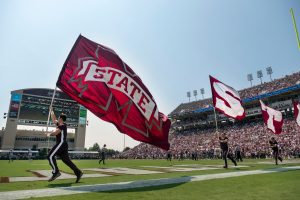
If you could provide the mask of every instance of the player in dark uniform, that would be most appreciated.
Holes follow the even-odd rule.
[[[235,152],[235,157],[237,162],[241,161],[242,163],[243,161],[242,156],[241,149],[239,145],[236,145]]]
[[[12,162],[13,162],[13,156],[14,158],[13,151],[14,150],[10,149],[9,153],[8,157],[9,155],[9,163]]]
[[[222,133],[219,137],[220,146],[222,151],[222,158],[224,159],[225,163],[224,168],[228,168],[227,159],[228,158],[233,162],[236,167],[237,165],[237,164],[234,158],[233,159],[233,155],[228,153],[229,149],[228,144],[228,138],[225,133]]]
[[[106,156],[107,148],[106,150],[106,145],[105,143],[101,151],[100,156],[99,165],[102,161],[105,166],[105,163]]]
[[[182,151],[181,150],[178,161],[181,161],[179,160],[183,161],[184,159],[184,152]]]
[[[282,159],[283,160],[281,156],[279,156],[279,152],[278,143],[273,136],[272,138],[271,136],[271,140],[269,141],[270,147],[271,147],[273,151],[273,155],[275,159],[275,164],[278,165],[278,158],[282,163]]]
[[[32,150],[30,149],[28,149],[28,161],[31,161],[32,159]]]
[[[172,157],[171,150],[168,150],[167,153],[167,161],[171,161],[172,159]]]
[[[56,130],[49,135],[56,136],[56,143],[50,151],[47,156],[47,158],[53,170],[52,173],[52,177],[48,180],[49,182],[54,180],[61,175],[57,166],[56,160],[55,156],[58,155],[66,165],[72,169],[77,178],[76,179],[76,183],[78,183],[83,174],[81,170],[79,170],[75,164],[70,160],[68,152],[67,133],[67,126],[65,122],[66,120],[66,115],[62,113],[56,121],[56,117],[53,111],[51,111],[51,116],[52,120],[57,126]]]

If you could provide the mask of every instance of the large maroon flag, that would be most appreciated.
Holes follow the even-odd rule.
[[[298,101],[293,101],[294,109],[294,115],[297,123],[300,127],[300,114],[299,109],[300,111],[300,105]]]
[[[120,132],[124,133],[136,140],[152,144],[166,150],[169,150],[168,135],[171,122],[164,114],[160,113],[154,99],[151,94],[138,76],[112,49],[96,43],[80,35],[75,43],[64,64],[57,82],[57,86],[63,91],[80,104],[84,106],[101,119],[114,124]]]
[[[280,134],[282,131],[283,119],[282,114],[281,112],[267,106],[260,100],[261,107],[263,119],[264,123],[266,124],[268,129],[270,129],[273,133],[278,134]]]
[[[233,88],[221,82],[215,78],[209,75],[211,86],[213,103],[215,108],[216,109],[221,112],[230,117],[239,120],[241,120],[245,118],[245,111],[241,103],[241,99],[237,91]]]

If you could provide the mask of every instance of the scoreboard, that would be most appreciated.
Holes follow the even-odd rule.
[[[26,89],[22,90],[12,91],[11,96],[10,108],[9,115],[10,118],[15,118],[18,120],[18,124],[25,125],[46,126],[48,118],[49,110],[53,94],[53,90],[49,89]],[[71,127],[76,127],[80,124],[86,124],[86,118],[87,112],[86,108],[81,106],[75,101],[70,98],[64,93],[60,91],[56,91],[55,96],[52,107],[57,117],[62,113],[67,114],[67,119],[66,123]]]

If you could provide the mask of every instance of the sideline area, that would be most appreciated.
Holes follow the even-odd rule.
[[[0,192],[0,199],[7,200],[17,199],[21,199],[35,197],[45,197],[67,195],[84,193],[95,192],[109,191],[118,190],[123,190],[127,189],[147,187],[164,185],[173,184],[184,183],[198,181],[236,177],[249,175],[264,174],[279,172],[284,172],[294,170],[300,170],[300,166],[292,166],[286,167],[272,169],[258,170],[253,170],[238,172],[219,173],[202,175],[188,176],[176,178],[171,178],[155,179],[135,181],[124,182],[104,184],[99,184],[78,186],[66,187],[55,188],[43,189],[27,190],[23,190],[4,192]]]
[[[155,174],[171,172],[180,172],[199,171],[206,170],[223,169],[223,165],[205,165],[207,166],[199,165],[182,165],[186,167],[185,168],[178,166],[180,167],[174,166],[170,167],[152,166],[141,166],[144,168],[150,168],[157,169],[157,171],[153,171],[144,169],[136,169],[123,167],[105,168],[84,168],[83,171],[93,172],[91,173],[84,173],[83,178],[90,178],[103,177],[126,174],[127,175],[138,175]],[[34,176],[20,177],[0,177],[0,183],[4,182],[7,183],[13,182],[42,181],[47,181],[52,174],[50,170],[30,170]],[[65,179],[75,179],[76,177],[75,175],[66,173],[61,170],[61,176],[56,179],[60,180]],[[244,166],[240,165],[238,166],[231,166],[232,168],[236,168],[250,167],[248,166]]]

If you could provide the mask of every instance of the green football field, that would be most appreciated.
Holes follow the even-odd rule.
[[[233,167],[229,160],[229,169],[222,169],[223,160],[202,160],[194,161],[190,160],[180,161],[174,160],[171,162],[164,160],[108,160],[105,166],[99,165],[97,160],[74,160],[74,162],[80,169],[95,168],[115,168],[120,167],[134,169],[141,169],[161,172],[156,174],[134,175],[129,175],[117,173],[106,173],[112,175],[107,177],[91,178],[82,178],[80,183],[75,184],[73,179],[56,180],[52,182],[43,181],[7,182],[7,178],[12,177],[31,177],[36,176],[30,171],[35,170],[50,170],[50,166],[46,160],[23,161],[16,160],[12,164],[5,160],[0,160],[0,175],[1,179],[0,188],[0,199],[5,199],[5,196],[1,195],[4,191],[13,194],[21,190],[30,190],[33,192],[37,189],[52,189],[64,187],[72,187],[76,192],[76,186],[103,184],[110,185],[114,183],[168,178],[173,180],[177,178],[187,178],[195,176],[230,173],[237,172],[266,171],[279,170],[273,173],[247,175],[206,180],[189,181],[177,183],[146,187],[141,187],[98,192],[90,192],[78,194],[62,195],[37,198],[38,199],[68,199],[72,200],[79,199],[121,199],[125,200],[140,199],[176,199],[180,200],[185,199],[192,199],[249,200],[263,200],[267,199],[278,200],[300,200],[300,170],[296,169],[281,171],[279,169],[295,166],[300,166],[300,160],[295,159],[285,161],[277,166],[272,164],[273,160],[246,160],[238,165],[242,167]],[[169,171],[165,168],[159,167],[195,168],[196,165],[198,168],[192,171],[178,172]],[[64,172],[72,173],[61,161],[58,161],[59,168]],[[201,170],[199,166],[210,167],[212,169]],[[85,174],[92,173],[96,173],[89,171],[84,171]]]

